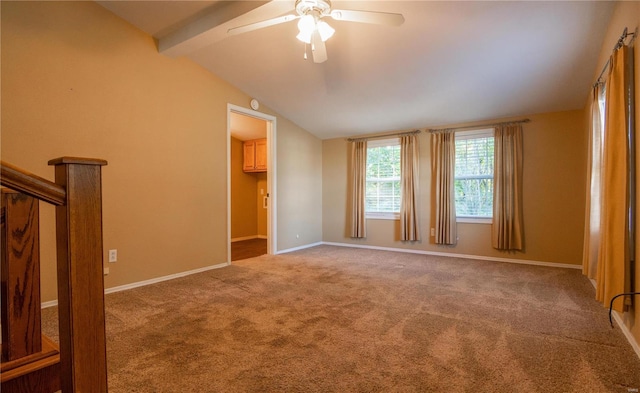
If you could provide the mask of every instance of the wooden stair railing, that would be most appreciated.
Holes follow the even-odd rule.
[[[0,266],[2,271],[2,282],[0,295],[2,318],[2,361],[0,365],[0,380],[2,392],[54,392],[60,390],[60,359],[58,346],[42,335],[41,330],[40,266],[39,253],[39,205],[37,199],[10,189],[4,188],[0,190],[1,206],[1,221],[2,233]]]
[[[63,157],[48,162],[55,167],[55,184],[4,162],[0,162],[0,184],[4,186],[56,206],[57,272],[60,355],[59,372],[59,384],[63,393],[107,393],[106,345],[104,299],[102,225],[101,166],[108,164],[104,160],[68,157]],[[28,379],[53,378],[36,374],[42,367],[35,362],[44,362],[40,354],[34,362],[32,354],[12,360],[25,369],[31,368],[34,373],[24,373],[16,371],[17,367],[0,375],[2,382],[2,391],[33,392],[48,390],[51,386],[34,388],[36,382]],[[44,338],[40,348],[29,343],[29,350],[39,354],[50,350],[50,342]],[[24,381],[13,385],[6,375],[14,373]],[[5,315],[3,319],[3,355],[5,351],[4,331]],[[39,319],[39,310],[30,317]],[[37,336],[33,328],[29,337]],[[8,292],[9,288],[3,288],[3,295]],[[39,287],[37,299],[39,308]],[[35,302],[35,295],[30,298]],[[6,362],[3,356],[3,367]],[[5,275],[3,270],[3,285]]]

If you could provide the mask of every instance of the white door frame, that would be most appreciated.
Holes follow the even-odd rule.
[[[233,112],[263,120],[267,122],[267,197],[268,204],[267,215],[267,253],[273,256],[277,251],[277,244],[276,183],[276,156],[276,117],[263,113],[228,103],[227,106],[227,263],[231,264],[231,156],[231,132],[230,123],[231,113]]]

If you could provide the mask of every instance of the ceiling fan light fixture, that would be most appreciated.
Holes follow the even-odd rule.
[[[303,16],[299,19],[298,25],[299,33],[296,38],[306,43],[310,43],[313,32],[316,28],[316,23],[315,19],[313,15],[308,14]]]
[[[312,33],[305,33],[301,32],[295,37],[299,40],[307,44],[310,44],[311,42],[311,37]]]
[[[334,34],[336,30],[327,23],[328,22],[320,21],[316,24],[314,20],[314,26],[310,29],[305,25],[301,23],[298,23],[298,26],[303,25],[298,34],[296,38],[305,43],[310,44],[311,42],[311,38],[316,30],[317,29],[320,34],[320,39],[324,42],[333,36],[333,32]],[[299,20],[302,21],[302,19]]]
[[[330,25],[325,22],[321,20],[317,24],[317,28],[320,34],[322,41],[325,42],[330,38],[332,37],[335,31]]]

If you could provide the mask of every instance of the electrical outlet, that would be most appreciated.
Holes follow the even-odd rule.
[[[109,269],[110,268],[106,267],[103,269],[104,275],[108,275],[109,273]]]
[[[431,228],[430,232],[431,236],[435,236],[435,228]]]
[[[299,239],[299,234],[296,234],[296,239]]]
[[[117,261],[117,249],[111,249],[113,250],[109,250],[108,259],[109,262],[112,263]]]

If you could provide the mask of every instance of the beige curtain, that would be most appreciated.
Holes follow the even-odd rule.
[[[494,187],[494,199],[492,233],[492,247],[501,250],[522,250],[523,246],[522,188],[522,128],[520,124],[505,124],[495,128]]]
[[[600,222],[601,198],[602,182],[601,184],[602,156],[603,112],[601,109],[601,100],[604,89],[603,83],[598,83],[593,87],[591,101],[591,114],[589,136],[587,173],[586,201],[585,218],[585,228],[583,246],[583,274],[592,279],[596,278],[598,256],[600,237]]]
[[[401,236],[401,241],[420,241],[420,236],[418,226],[417,196],[418,190],[418,144],[416,135],[406,135],[401,137],[401,201],[400,214]]]
[[[365,204],[366,182],[367,141],[355,141],[351,143],[351,178],[350,184],[351,206],[350,216],[351,220],[350,236],[353,238],[366,238]]]
[[[629,176],[627,141],[627,133],[630,126],[633,104],[629,99],[633,78],[632,51],[628,46],[623,46],[615,51],[610,60],[605,103],[605,130],[603,142],[603,153],[601,231],[600,249],[598,257],[596,299],[608,306],[613,295],[630,291],[630,262],[627,219],[629,204],[628,196]],[[612,308],[620,312],[624,311],[629,298],[615,302]]]
[[[433,201],[435,213],[435,244],[451,245],[455,244],[457,240],[454,183],[455,155],[455,144],[453,132],[431,133],[432,163],[432,170],[434,181]]]

